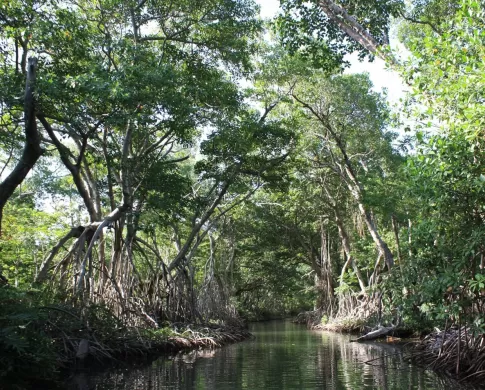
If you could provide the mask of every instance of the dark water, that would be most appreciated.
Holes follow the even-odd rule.
[[[250,328],[255,337],[247,341],[211,351],[195,351],[169,358],[164,357],[143,368],[114,370],[97,376],[86,374],[73,378],[68,385],[68,389],[85,390],[89,389],[104,390],[120,389],[127,390],[191,389],[348,389],[352,390],[369,389],[466,389],[455,382],[439,377],[433,373],[409,364],[397,347],[384,343],[349,343],[349,337],[332,333],[312,332],[289,322],[274,322],[255,324]]]

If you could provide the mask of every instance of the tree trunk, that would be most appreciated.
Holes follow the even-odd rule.
[[[216,198],[206,212],[201,216],[200,221],[196,223],[189,234],[187,239],[183,246],[180,248],[179,252],[169,265],[167,270],[170,272],[172,271],[180,265],[189,252],[192,244],[195,239],[200,231],[203,225],[207,222],[214,212],[222,200],[224,196],[229,188],[230,184],[229,182],[224,182],[222,187],[219,193]]]
[[[397,221],[395,216],[393,214],[391,217],[393,230],[396,242],[397,250],[397,254],[401,271],[403,266],[402,261],[402,256],[400,244],[399,233],[399,229]]]
[[[347,150],[341,137],[333,126],[328,115],[320,112],[308,103],[300,99],[296,94],[291,95],[304,107],[310,111],[320,123],[324,126],[328,133],[328,137],[334,141],[341,154],[341,161],[335,164],[334,168],[341,177],[358,206],[359,211],[364,219],[372,238],[378,249],[383,255],[389,270],[393,267],[394,263],[393,256],[386,243],[381,237],[370,215],[363,202],[363,189],[358,179],[353,165],[347,153]]]
[[[87,183],[82,179],[81,164],[83,158],[82,151],[76,163],[71,162],[72,155],[71,150],[61,143],[57,137],[52,127],[45,117],[39,114],[38,118],[47,132],[53,143],[56,147],[59,153],[61,160],[65,166],[70,172],[77,190],[84,202],[90,216],[90,223],[99,220],[99,214],[95,206],[94,200],[91,195],[92,189],[88,188]]]
[[[24,102],[25,128],[25,142],[23,151],[19,161],[13,170],[8,176],[0,185],[0,235],[1,233],[1,225],[3,214],[3,209],[15,190],[23,181],[33,167],[44,151],[41,147],[41,139],[37,128],[35,100],[34,91],[35,87],[37,60],[36,58],[29,58],[28,63]]]
[[[409,258],[409,262],[413,255],[412,250],[412,220],[410,219],[408,219],[408,254]]]
[[[370,332],[360,337],[355,340],[350,340],[353,341],[358,341],[356,342],[365,341],[369,341],[377,339],[381,337],[386,336],[395,330],[396,329],[395,325],[390,327],[381,327],[376,330]]]
[[[342,154],[345,168],[341,174],[357,204],[361,215],[376,246],[384,258],[390,272],[394,264],[393,256],[386,242],[381,237],[369,211],[367,209],[363,202],[363,189],[357,177],[353,166],[347,154],[347,152],[344,146],[332,127],[328,122],[327,127],[338,146]]]
[[[320,231],[321,235],[320,262],[320,272],[316,273],[315,281],[318,294],[316,305],[318,309],[322,309],[327,312],[329,312],[333,309],[334,297],[333,272],[330,251],[330,242],[328,234],[322,221],[321,223]]]
[[[344,270],[350,263],[351,264],[356,274],[361,290],[364,295],[367,295],[365,289],[366,288],[364,279],[358,267],[353,258],[351,251],[350,241],[342,221],[339,215],[337,210],[335,210],[335,218],[343,248],[348,260],[347,259],[346,266],[344,266]],[[342,272],[341,278],[344,276]]]
[[[363,203],[359,203],[358,207],[371,235],[372,238],[379,251],[383,256],[389,271],[391,270],[394,264],[393,256],[386,242],[381,238],[375,225],[370,215],[367,211]]]
[[[345,33],[352,39],[358,43],[368,51],[386,61],[392,62],[392,58],[387,54],[381,50],[380,50],[378,41],[358,22],[356,18],[349,14],[344,8],[332,1],[326,0],[320,0],[318,3],[329,19],[334,23]]]

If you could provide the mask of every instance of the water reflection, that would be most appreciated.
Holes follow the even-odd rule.
[[[252,340],[215,350],[193,351],[187,354],[180,354],[171,358],[161,358],[145,368],[125,370],[116,370],[97,376],[84,375],[73,378],[68,385],[68,389],[77,390],[95,389],[100,390],[124,389],[122,390],[195,389],[347,389],[353,390],[368,389],[461,389],[458,384],[409,364],[399,349],[391,345],[383,343],[349,343],[349,337],[330,333],[310,332],[289,322],[272,322],[261,324],[255,324],[251,330],[255,336]]]

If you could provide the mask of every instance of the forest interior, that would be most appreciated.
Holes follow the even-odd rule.
[[[426,335],[414,348],[414,359],[463,379],[478,381],[485,379],[485,106],[485,6],[479,0],[281,0],[277,17],[264,21],[254,0],[7,0],[0,2],[0,383],[14,379],[26,382],[54,380],[77,361],[103,362],[202,346],[217,346],[249,337],[245,322],[293,315],[311,328],[345,331],[403,332]],[[384,93],[375,91],[368,74],[344,74],[351,52],[363,60],[382,59],[410,90],[395,108],[390,106]]]

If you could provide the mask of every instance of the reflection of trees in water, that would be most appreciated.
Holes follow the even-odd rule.
[[[224,363],[224,359],[212,359],[218,354],[227,354],[226,348],[218,350],[205,350],[182,353],[170,358],[162,358],[153,362],[149,366],[137,369],[119,369],[97,376],[91,376],[84,374],[79,374],[72,378],[68,385],[68,390],[151,390],[174,389],[211,389],[216,387],[215,383],[217,379],[227,375],[229,367]],[[195,368],[205,359],[209,359],[216,364],[202,365],[202,370]]]
[[[320,334],[301,330],[296,332],[291,325],[281,329],[275,328],[273,332],[260,333],[256,339],[241,345],[233,345],[217,350],[194,351],[171,358],[160,359],[141,369],[112,371],[96,378],[81,375],[71,382],[69,389],[82,390],[92,389],[106,390],[211,389],[318,389],[380,389],[384,390],[403,389],[460,389],[455,383],[440,378],[409,364],[399,349],[391,345],[380,343],[348,343],[348,337],[325,333]]]
[[[326,356],[319,357],[319,367],[331,389],[380,389],[384,390],[399,389],[425,390],[430,388],[437,389],[465,389],[452,380],[444,377],[439,377],[430,372],[410,364],[402,348],[391,344],[375,342],[363,343],[349,343],[347,337],[326,333],[322,333],[323,344],[328,347],[324,350]]]

